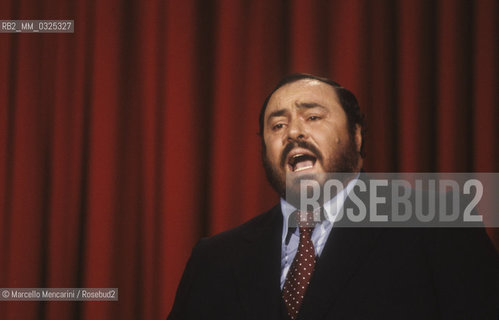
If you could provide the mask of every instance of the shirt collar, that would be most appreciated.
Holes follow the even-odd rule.
[[[337,211],[341,209],[348,195],[351,191],[357,182],[359,177],[360,173],[356,173],[358,174],[348,183],[346,188],[343,189],[333,198],[327,202],[323,206],[326,218],[326,221],[320,223],[333,223],[337,216]],[[297,210],[294,206],[287,202],[285,199],[281,198],[280,200],[282,215],[283,213],[282,243],[284,243],[288,233],[288,223],[290,215]]]

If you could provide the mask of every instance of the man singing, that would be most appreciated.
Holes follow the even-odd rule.
[[[284,78],[265,100],[259,117],[263,164],[269,181],[282,200],[275,207],[240,226],[209,238],[202,239],[195,247],[185,269],[169,319],[394,319],[497,319],[499,308],[499,257],[482,229],[390,228],[344,227],[335,219],[339,210],[353,205],[346,197],[363,176],[361,171],[363,162],[364,122],[355,95],[333,81],[306,74],[294,74]],[[304,179],[316,181],[322,186],[330,173],[344,183],[344,189],[320,197],[320,207],[309,211],[299,210],[302,191],[299,186]]]

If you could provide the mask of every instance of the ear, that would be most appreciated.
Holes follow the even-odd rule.
[[[356,149],[358,153],[360,153],[362,144],[362,128],[361,126],[357,124],[355,130],[355,139]]]

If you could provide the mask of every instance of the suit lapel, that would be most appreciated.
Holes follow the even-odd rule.
[[[369,253],[374,246],[380,229],[370,228],[345,228],[337,227],[332,230],[327,243],[320,258],[317,263],[315,272],[308,289],[303,302],[303,307],[299,315],[298,319],[321,319],[325,314],[329,308],[333,307],[338,297],[346,286],[351,278],[367,259]]]
[[[322,253],[316,265],[315,271],[304,299],[302,309],[297,319],[319,319],[323,318],[329,309],[334,307],[334,305],[342,291],[347,286],[349,281],[367,260],[370,252],[376,245],[379,235],[382,231],[382,228],[367,227],[359,228],[351,227],[346,227],[347,224],[336,222],[332,229]],[[355,206],[348,198],[345,204],[345,208]]]
[[[239,260],[236,266],[235,272],[242,303],[247,319],[278,319],[280,315],[280,267],[281,247],[282,225],[282,217],[280,206],[277,206],[263,216],[262,220],[257,227],[247,231],[244,236],[246,243],[242,250],[240,250]]]

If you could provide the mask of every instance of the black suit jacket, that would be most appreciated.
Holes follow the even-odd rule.
[[[499,301],[499,258],[483,229],[363,228],[344,228],[335,224],[318,261],[299,315],[300,319],[498,319]],[[281,300],[280,281],[280,269],[282,218],[280,206],[276,207],[236,228],[200,241],[193,250],[180,283],[174,304],[168,319],[287,319],[286,313]]]

